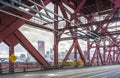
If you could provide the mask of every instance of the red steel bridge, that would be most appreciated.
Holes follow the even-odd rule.
[[[96,59],[97,63],[105,64],[107,64],[111,63],[116,64],[120,63],[120,34],[120,5],[120,0],[0,0],[0,42],[5,42],[9,47],[9,55],[14,54],[14,46],[19,43],[43,66],[46,65],[50,65],[45,59],[42,55],[39,54],[39,53],[27,39],[18,29],[23,25],[26,24],[34,27],[37,28],[43,29],[54,33],[54,65],[58,66],[58,52],[59,42],[63,41],[72,40],[72,44],[62,62],[66,62],[72,51],[73,49],[74,51],[74,57],[76,62],[77,60],[77,54],[78,52],[82,60],[86,64],[93,64]],[[87,43],[87,51],[83,52],[80,45],[78,41],[80,39],[85,40]],[[91,59],[90,56],[90,51],[93,47],[95,50],[93,55]],[[49,4],[55,5],[49,9],[46,6]],[[9,68],[13,67],[14,63],[9,62]],[[62,27],[60,24],[62,21],[64,24]],[[69,36],[63,37],[61,36],[65,34]],[[103,50],[103,53],[101,53],[100,48],[104,49]],[[44,13],[40,11],[44,9]],[[86,62],[86,56],[88,60],[88,62]]]

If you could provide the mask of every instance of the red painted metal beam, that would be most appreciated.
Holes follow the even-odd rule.
[[[82,60],[82,62],[83,60],[85,64],[86,62],[86,61],[83,54],[80,46],[78,42],[78,40],[76,40],[76,45],[79,53]]]
[[[89,62],[90,65],[90,48],[91,50],[90,40],[88,40],[87,43],[87,49],[88,57],[87,55],[88,59],[87,59]]]
[[[99,46],[100,45],[96,44],[96,49],[91,60],[91,64],[92,62],[93,64],[96,58],[97,63],[99,63],[99,58],[101,62],[103,65],[103,61],[100,51]]]
[[[85,62],[84,55],[83,57],[82,51],[79,45],[76,41],[79,41],[74,38],[74,40],[72,37],[72,41],[73,39],[74,41],[68,52],[63,61],[64,62],[66,62],[68,58],[69,57],[72,50],[74,47],[75,53],[74,51],[75,55],[74,56],[76,60],[74,61],[77,61],[77,49],[80,55],[82,60]],[[76,23],[77,19],[76,21],[76,15],[79,9],[80,10],[81,9],[85,2],[85,0],[82,0],[82,1],[79,5],[75,12],[71,14],[70,15],[70,20],[69,18],[70,21],[75,20]],[[60,7],[60,8],[64,17],[64,18],[68,19],[68,17],[64,8],[63,4],[61,2]],[[70,29],[69,30],[73,38],[74,35],[75,37],[75,31],[74,31]],[[71,24],[67,22],[66,21],[66,26],[63,28],[70,27],[71,27]],[[63,32],[64,32],[64,31],[63,30]],[[69,38],[68,37],[68,39],[69,39]]]
[[[76,26],[71,27],[71,26],[61,29],[60,30],[60,31],[64,31],[68,29],[71,30],[69,29],[73,29],[82,27],[86,28],[84,27],[89,27],[95,25],[99,25],[95,27],[97,27],[96,31],[96,32],[98,35],[97,31],[103,31],[100,29],[103,25],[104,24],[109,23],[115,21],[119,21],[119,18],[118,20],[119,16],[118,18],[107,19],[111,17],[112,14],[113,16],[114,11],[113,14],[111,11],[111,14],[106,17],[106,19],[102,21],[97,21],[91,20],[94,21],[86,24],[82,24],[79,26],[78,27]],[[101,55],[98,47],[100,47],[96,45],[97,50],[96,51],[96,56],[98,61],[100,59],[102,63],[103,63]],[[79,39],[75,37],[67,37],[65,38],[61,38],[61,40],[67,40],[65,39],[69,40],[74,39]],[[106,32],[110,34],[109,35],[111,34],[112,36],[114,32],[107,32],[106,30],[103,32],[107,33]],[[101,27],[98,27],[101,23],[102,24]],[[88,44],[89,48],[93,48],[89,45]],[[75,15],[74,15],[74,17],[77,17]],[[104,26],[106,27],[109,25]],[[73,17],[73,16],[72,15],[72,17]],[[70,20],[71,20],[71,19],[70,18]],[[91,29],[92,29],[92,28],[91,27]],[[74,31],[73,32],[74,34]],[[117,33],[117,32],[116,31],[116,33]],[[118,32],[118,34],[119,34],[119,33]],[[107,35],[108,35],[109,34],[107,34]],[[114,46],[114,45],[113,44],[113,46]],[[74,19],[75,19],[75,18],[74,18]]]
[[[120,57],[120,51],[119,53],[117,53],[116,61],[114,62],[119,63],[120,63],[120,59],[119,61]]]
[[[77,46],[75,44],[74,53],[74,58],[75,60],[73,61],[77,62],[77,55],[78,51],[77,50]]]
[[[19,44],[19,42],[16,37],[12,34],[9,34],[11,35],[7,37],[4,41],[8,46],[15,46],[18,42]],[[0,25],[0,29],[3,30],[7,27],[3,25]]]
[[[0,32],[0,41],[1,43],[4,39],[8,38],[6,37],[8,36],[16,30],[23,25],[26,21],[21,19],[17,19],[16,21],[7,27],[7,28]],[[21,16],[27,19],[30,19],[32,16],[25,14],[24,14]],[[47,5],[50,1],[51,0],[48,0],[44,1],[44,4]],[[35,14],[35,12],[31,11],[30,12]],[[38,8],[41,9],[43,8]]]
[[[118,31],[113,31],[107,32],[107,31],[103,33],[96,33],[97,35],[102,36],[109,36],[107,35],[111,36],[116,35],[120,35],[120,30],[116,30]],[[60,38],[60,41],[70,40],[77,39],[84,39],[84,37],[82,38],[81,36],[78,36],[74,37],[68,37]],[[102,47],[101,45],[100,47]],[[109,46],[109,45],[108,44],[108,46]]]
[[[31,55],[33,55],[34,58],[42,65],[49,65],[49,64],[38,52],[28,41],[21,33],[17,31],[18,32],[15,32],[18,28],[22,26],[26,21],[21,19],[18,19],[12,23],[10,24],[12,25],[6,26],[8,27],[3,30],[3,28],[0,33],[0,42],[5,41],[3,40],[7,39],[6,42],[8,42],[10,45],[8,38],[7,40],[8,36],[10,36],[14,31],[16,36],[15,39],[17,37],[20,41],[20,42],[24,47],[25,48],[29,51]],[[31,17],[32,16],[23,13],[22,17],[27,18],[25,19],[30,19]],[[49,3],[50,1],[51,0],[48,0],[44,1],[45,5]],[[32,11],[29,12],[32,12],[34,14],[36,13]],[[40,10],[43,8],[39,8]],[[8,21],[10,20],[9,18]]]
[[[69,20],[68,16],[65,9],[66,8],[61,1],[59,5],[61,11],[64,18]],[[65,28],[70,26],[70,23],[66,21],[66,25],[63,27]],[[61,32],[60,37],[62,34]],[[62,32],[64,32],[63,30]]]
[[[73,9],[75,9],[76,8],[74,3],[72,1],[68,0],[62,0],[62,2],[63,2],[67,5],[71,7]]]
[[[103,49],[103,61],[105,65],[106,57],[106,50],[104,46]],[[105,46],[105,41],[104,44]]]
[[[14,72],[14,63],[12,63],[9,59],[9,70],[10,74],[12,72]],[[13,53],[14,55],[14,46],[9,46],[9,58]]]
[[[114,44],[114,47],[117,47],[118,51],[116,58],[116,63],[120,62],[119,61],[120,55],[120,51],[119,53],[120,49],[119,44],[116,43],[116,39],[117,37],[112,36],[108,36],[112,39],[112,43]]]
[[[116,59],[115,55],[117,55],[119,51],[117,50],[113,50],[113,63],[116,63]]]
[[[113,62],[111,52],[111,48],[110,48],[107,58],[105,63],[108,64],[106,63],[110,63],[111,60],[111,64]]]
[[[59,40],[58,32],[54,32],[54,65],[58,65],[58,41],[59,43],[58,38]],[[58,5],[56,4],[54,4],[54,13],[58,14]],[[54,29],[56,29],[57,31],[58,27],[58,22],[55,22],[54,25]],[[58,16],[55,16],[54,14],[54,19],[58,20]]]
[[[71,40],[75,39],[79,39],[80,38],[68,37],[63,37],[65,38],[60,38],[60,41]]]
[[[16,37],[20,42],[20,43],[32,56],[42,65],[49,65],[49,64],[42,56],[32,45],[24,36],[25,35],[21,35],[23,34],[17,30],[17,31],[14,32],[14,36],[16,36]]]
[[[68,19],[68,17],[64,6],[62,2],[60,2],[59,6],[61,11],[64,18]]]
[[[114,8],[119,8],[120,7],[119,2],[120,4],[120,0],[111,0],[114,4],[115,5]]]
[[[5,26],[1,25],[0,26],[0,32],[5,29]]]
[[[53,30],[49,28],[44,26],[45,25],[40,25],[36,23],[28,22],[28,21],[24,23],[27,24],[31,26],[37,28],[35,27],[46,30],[47,31],[53,32],[55,30]]]
[[[69,57],[71,52],[73,49],[74,47],[74,53],[75,61],[77,61],[77,50],[78,52],[79,53],[82,60],[82,62],[83,60],[85,64],[86,62],[84,56],[81,49],[79,44],[78,41],[79,40],[74,40],[73,43],[70,48],[68,52],[63,61],[64,62],[66,62],[68,58]]]
[[[92,64],[97,61],[96,54],[97,56],[97,52],[96,49],[91,60],[91,64]]]
[[[111,19],[109,18],[113,17],[113,15],[116,11],[116,9],[114,10],[108,14],[105,18],[104,20],[103,18],[103,22],[105,20]],[[102,29],[105,23],[102,23],[98,24],[98,25],[94,32],[96,32],[100,31],[101,27]],[[108,21],[107,24],[105,27],[107,27],[109,23]]]
[[[82,8],[86,1],[87,0],[82,0],[79,4],[77,8],[75,9],[75,13],[78,13]],[[73,16],[73,18],[74,18],[74,17]]]
[[[63,62],[66,62],[68,58],[69,57],[71,52],[73,49],[75,45],[74,41],[70,48],[68,52],[67,53],[67,54],[63,60]]]
[[[16,30],[22,25],[23,25],[25,21],[20,19],[17,19],[19,20],[15,20],[17,21],[15,22],[4,30],[0,32],[0,42],[1,42],[5,39],[12,33]],[[27,17],[26,16],[26,18],[27,18]]]
[[[12,51],[14,51],[13,48],[17,43],[21,43],[19,39],[21,37],[21,39],[24,39],[22,41],[24,41],[25,40],[26,43],[29,43],[29,46],[27,46],[28,47],[28,49],[25,49],[31,52],[35,52],[36,50],[34,51],[35,48],[33,47],[32,46],[29,41],[27,41],[27,39],[19,32],[19,34],[18,34],[19,37],[19,34],[21,35],[18,39],[14,34],[10,34],[10,36],[7,37],[5,40],[5,41],[10,46],[10,48],[12,48],[12,49],[10,49],[10,52],[14,53]],[[33,48],[33,50],[30,51],[29,46]],[[11,67],[13,68],[12,64],[13,65],[13,63],[10,62]],[[37,59],[41,59],[34,56],[33,57],[37,58]],[[26,45],[28,45],[28,44],[26,44]],[[26,46],[24,46],[26,48]],[[40,60],[39,61],[37,60],[39,62]],[[25,44],[24,42],[23,42]],[[37,53],[36,53],[37,54]],[[44,59],[43,59],[44,60]],[[42,60],[41,60],[42,61]],[[41,64],[41,63],[40,64]]]
[[[116,22],[120,20],[120,17],[115,17],[111,19],[101,20],[103,21],[92,22],[85,24],[81,24],[78,26],[77,26],[68,27],[64,28],[58,30],[63,31],[65,30],[78,28],[85,27],[87,27],[95,25],[99,25],[105,23],[103,24],[110,22],[108,23]]]
[[[115,35],[120,35],[120,30],[116,30],[118,31],[107,31],[103,33],[96,33],[100,36],[105,36],[110,35],[108,36]]]
[[[14,46],[18,44],[19,42],[19,40],[12,34],[5,39],[5,43],[9,44],[7,45],[10,46]]]
[[[70,17],[70,21],[74,20],[76,17],[77,19],[76,14],[79,13],[86,1],[87,0],[82,0],[79,4],[75,9],[74,14],[73,12],[70,16],[72,17]]]
[[[70,19],[69,20],[71,21],[75,19],[76,19],[76,14],[80,11],[84,4],[85,4],[86,0],[82,0],[79,4],[75,10],[75,12],[70,15]],[[61,2],[60,7],[62,10],[61,10],[63,15],[67,20],[68,18],[68,17],[64,9],[64,6],[62,4]],[[66,25],[67,27],[71,27],[72,26],[68,25],[68,21]],[[73,34],[73,31],[70,30],[71,34]],[[65,26],[64,28],[66,28]],[[63,29],[63,31],[64,31],[64,30]]]
[[[13,53],[14,55],[14,46],[18,44],[19,42],[19,41],[12,33],[9,37],[8,36],[4,42],[7,44],[8,44],[9,48],[9,58]],[[14,63],[12,63],[9,59],[9,70],[10,74],[12,72],[14,72]]]

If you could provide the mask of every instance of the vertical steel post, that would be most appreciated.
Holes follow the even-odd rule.
[[[12,73],[14,72],[14,63],[12,63],[9,59],[9,72]],[[14,46],[9,46],[9,58],[13,53],[14,55]]]
[[[115,57],[116,51],[114,46],[113,51],[113,63],[115,63]]]
[[[74,58],[75,60],[73,61],[77,62],[77,45],[75,45],[74,50]],[[76,40],[74,40],[75,42],[76,44]]]
[[[96,49],[97,55],[96,54],[97,61],[97,65],[99,65],[99,47],[100,46],[96,45]]]
[[[103,43],[104,47],[103,48],[103,61],[105,65],[105,59],[106,55],[105,44],[105,40]]]
[[[90,40],[88,40],[87,43],[87,59],[89,62],[90,65]]]
[[[54,65],[58,65],[58,32],[54,32]],[[54,4],[54,13],[58,14],[58,5],[56,4]],[[58,27],[58,22],[55,22],[54,25],[54,29],[56,29],[57,31]],[[54,19],[58,20],[58,16],[54,15]]]

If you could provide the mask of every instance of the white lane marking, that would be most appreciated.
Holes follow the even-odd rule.
[[[48,76],[52,77],[56,76],[56,74],[48,74]]]
[[[120,70],[113,70],[115,71],[105,72],[107,73],[104,72],[100,74],[94,75],[86,78],[90,78],[102,75],[114,72],[118,71]]]

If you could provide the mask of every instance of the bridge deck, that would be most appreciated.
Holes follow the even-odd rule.
[[[81,68],[67,69],[51,70],[47,70],[34,72],[18,73],[12,74],[0,75],[0,78],[120,78],[120,65],[113,65],[109,66],[101,66],[97,67]]]

